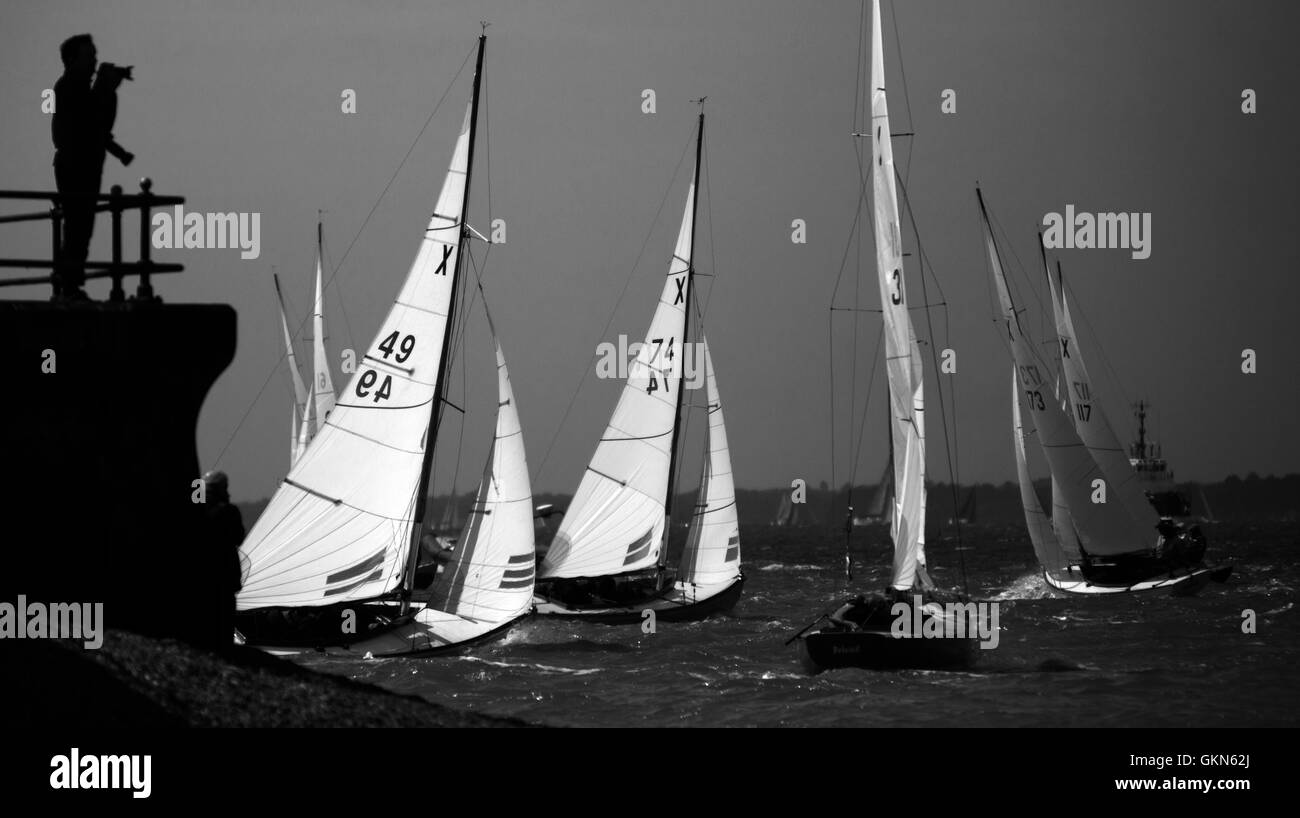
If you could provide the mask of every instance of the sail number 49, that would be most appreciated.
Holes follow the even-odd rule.
[[[361,375],[357,382],[355,389],[356,396],[364,398],[373,396],[374,403],[389,399],[391,395],[392,375],[384,375],[382,383],[379,382],[379,373],[373,369],[367,369]],[[414,335],[400,336],[399,332],[394,331],[378,344],[378,348],[385,360],[392,356],[397,363],[404,363],[413,352],[416,342]]]

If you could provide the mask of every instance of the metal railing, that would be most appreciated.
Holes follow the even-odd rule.
[[[84,264],[86,280],[108,278],[113,280],[109,300],[115,303],[126,300],[121,280],[126,276],[138,275],[140,280],[133,300],[157,301],[150,279],[151,274],[183,272],[184,265],[151,261],[151,209],[158,206],[183,205],[184,197],[151,194],[152,182],[147,178],[140,181],[140,194],[123,195],[121,186],[114,185],[108,194],[62,194],[57,192],[0,190],[0,199],[25,200],[43,200],[51,202],[50,210],[0,217],[0,224],[49,220],[52,226],[51,240],[52,256],[48,259],[0,258],[0,268],[50,269],[51,275],[16,278],[0,278],[0,287],[47,284],[59,287],[55,272],[61,268],[61,251],[64,215],[61,205],[68,201],[93,199],[96,203],[95,213],[109,212],[111,216],[112,259],[108,261],[87,260]],[[128,210],[139,210],[139,261],[127,262],[122,260],[122,213]]]

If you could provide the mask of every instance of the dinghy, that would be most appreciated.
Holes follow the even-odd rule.
[[[883,322],[884,354],[888,382],[894,495],[890,529],[894,559],[889,585],[884,594],[858,597],[830,616],[830,623],[814,633],[796,635],[805,667],[812,673],[831,668],[852,667],[879,669],[928,668],[963,668],[975,661],[977,641],[949,607],[939,603],[958,600],[957,596],[938,593],[926,570],[925,544],[926,472],[923,373],[921,354],[911,319],[903,272],[903,248],[887,100],[879,3],[873,0],[871,48],[871,166],[877,277]],[[922,638],[922,633],[902,635],[896,624],[902,619],[919,621],[916,630],[941,635],[937,638]]]
[[[1049,362],[1041,358],[1024,330],[1008,284],[982,192],[977,188],[986,250],[1015,367],[1013,382],[1013,429],[1023,509],[1030,537],[1047,582],[1054,588],[1076,594],[1105,594],[1164,589],[1201,577],[1223,581],[1232,566],[1206,567],[1202,559],[1206,543],[1198,528],[1160,517],[1145,495],[1111,429],[1087,373],[1067,309],[1052,286],[1054,303],[1062,305],[1056,312],[1062,373],[1068,388],[1052,393]],[[1048,525],[1033,489],[1025,458],[1024,440],[1031,434],[1037,438],[1053,477],[1053,517]],[[1022,397],[1031,412],[1032,432],[1021,421],[1020,404]]]
[[[694,286],[694,232],[704,125],[703,110],[698,121],[695,168],[669,272],[644,344],[631,366],[618,403],[539,570],[535,606],[539,615],[611,624],[637,623],[652,614],[666,621],[691,621],[731,609],[743,590],[735,494],[720,398],[707,342],[701,342],[707,396],[709,449],[700,491],[676,574],[667,570],[666,560],[685,382],[683,375]]]
[[[430,592],[418,593],[415,580],[430,474],[447,389],[452,337],[471,229],[466,225],[485,42],[480,36],[472,94],[439,197],[415,259],[387,315],[340,396],[316,394],[316,431],[239,549],[248,571],[237,600],[239,629],[251,645],[331,646],[390,636],[370,649],[379,652],[433,652],[466,645],[499,633],[528,611],[533,579],[531,498],[513,401],[499,345],[497,357],[501,393],[496,436],[475,510],[462,534],[455,567]],[[317,360],[324,360],[323,333],[317,324]],[[316,316],[322,311],[318,276]]]

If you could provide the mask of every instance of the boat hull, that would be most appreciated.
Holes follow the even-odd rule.
[[[1102,595],[1124,593],[1137,593],[1162,590],[1171,590],[1177,594],[1193,592],[1211,581],[1222,583],[1226,581],[1234,568],[1231,564],[1208,567],[1189,568],[1131,583],[1098,583],[1090,581],[1076,571],[1066,575],[1054,575],[1044,570],[1044,578],[1051,587],[1066,593],[1081,595]]]
[[[399,620],[383,632],[347,646],[325,651],[330,655],[379,658],[396,657],[428,658],[460,654],[472,648],[501,638],[516,625],[532,615],[531,609],[507,621],[497,623],[479,622],[432,609],[426,609]]]
[[[645,611],[653,611],[656,621],[677,622],[699,621],[713,615],[730,611],[742,595],[745,578],[742,574],[731,583],[701,590],[702,586],[695,586],[685,583],[676,583],[662,594],[640,602],[622,606],[571,606],[539,595],[535,597],[536,614],[541,616],[613,625],[639,624],[647,618]]]

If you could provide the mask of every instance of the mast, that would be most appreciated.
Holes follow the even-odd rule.
[[[700,105],[697,134],[696,159],[694,171],[691,222],[691,246],[688,261],[686,293],[684,303],[685,318],[683,322],[683,337],[680,350],[683,372],[690,328],[693,287],[696,223],[700,195],[699,186],[700,165],[704,124],[703,103],[707,97],[701,97],[698,101]],[[684,376],[679,381],[670,452],[667,489],[665,501],[665,520],[658,565],[658,583],[662,581],[671,530],[677,452],[680,434],[680,418],[683,400],[685,381]]]
[[[481,23],[483,30],[479,39],[472,93],[466,175],[460,217],[461,221],[456,263],[452,271],[451,293],[432,405],[413,517],[410,548],[401,595],[401,614],[408,614],[418,558],[432,461],[448,385],[447,368],[450,357],[457,298],[465,262],[465,244],[470,232],[466,229],[470,196],[482,72],[484,56],[487,24]]]

